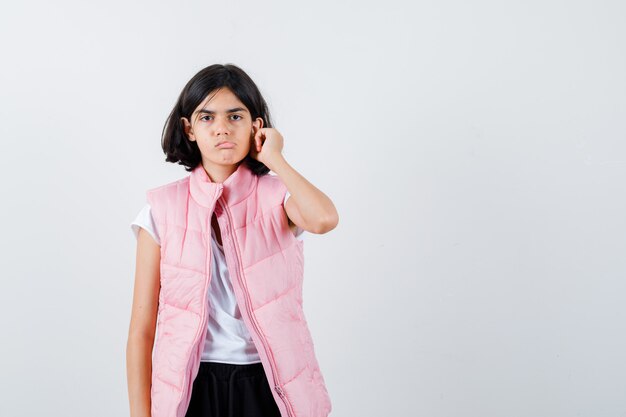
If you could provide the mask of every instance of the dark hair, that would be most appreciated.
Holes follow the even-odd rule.
[[[258,88],[251,78],[240,68],[233,64],[213,64],[201,70],[189,80],[181,92],[173,109],[166,120],[162,135],[161,145],[166,157],[165,161],[179,164],[185,166],[186,171],[190,172],[202,162],[201,155],[197,142],[188,140],[181,117],[185,117],[190,120],[193,112],[208,95],[214,91],[223,87],[230,89],[248,109],[253,120],[260,116],[263,120],[263,127],[272,127],[268,107]],[[254,174],[260,176],[265,175],[270,171],[268,167],[248,154],[241,163],[246,163]]]

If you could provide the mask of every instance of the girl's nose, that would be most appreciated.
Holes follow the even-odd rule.
[[[214,126],[216,135],[217,134],[221,134],[230,132],[229,131],[228,123],[225,121],[221,119],[215,121]]]

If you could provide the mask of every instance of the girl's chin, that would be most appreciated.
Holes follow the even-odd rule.
[[[227,166],[236,165],[244,161],[246,156],[238,156],[233,153],[221,152],[213,158],[209,159],[209,163]]]

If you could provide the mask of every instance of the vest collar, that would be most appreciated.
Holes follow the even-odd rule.
[[[245,161],[242,161],[234,172],[222,183],[212,182],[201,163],[190,172],[189,191],[193,199],[199,204],[204,207],[213,208],[216,200],[223,194],[225,202],[230,206],[243,200],[250,195],[257,181],[256,177],[247,165]]]

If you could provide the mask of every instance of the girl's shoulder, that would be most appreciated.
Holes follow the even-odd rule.
[[[146,201],[150,206],[152,214],[157,224],[162,224],[167,217],[168,207],[172,201],[185,201],[184,195],[188,192],[188,186],[189,176],[187,176],[146,190]]]
[[[150,188],[147,189],[147,193],[151,193],[165,190],[170,188],[177,187],[182,184],[187,183],[189,180],[189,176],[187,176],[182,178],[168,182],[164,184],[160,185]]]
[[[270,188],[274,191],[279,191],[279,192],[288,190],[280,177],[274,173],[271,172],[267,174],[260,177],[259,183],[268,188]]]
[[[166,200],[168,199],[168,195],[175,194],[182,194],[186,193],[188,188],[189,176],[188,176],[154,187],[146,189],[146,196],[148,203],[152,205],[153,210],[159,201]]]

